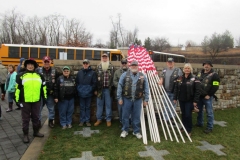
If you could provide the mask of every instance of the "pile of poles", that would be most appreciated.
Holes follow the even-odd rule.
[[[159,85],[158,83],[160,79],[157,72],[153,62],[149,55],[147,50],[143,46],[131,45],[128,51],[128,62],[130,63],[134,60],[138,61],[140,71],[145,74],[148,80],[150,92],[149,90],[149,101],[147,106],[145,108],[142,103],[141,118],[141,126],[143,139],[143,143],[147,145],[147,126],[148,126],[149,130],[150,138],[154,143],[161,143],[159,129],[161,128],[163,132],[160,133],[164,135],[165,140],[168,140],[168,137],[172,142],[174,138],[179,143],[179,135],[185,144],[185,140],[181,131],[182,129],[186,135],[191,143],[192,141],[181,121],[174,107],[162,85]],[[170,123],[167,123],[165,116],[166,116]],[[158,125],[157,121],[159,119],[160,128]],[[170,121],[170,117],[174,118]],[[157,119],[156,116],[157,114],[159,118]],[[148,125],[145,123],[146,119]],[[170,122],[173,121],[175,125]]]

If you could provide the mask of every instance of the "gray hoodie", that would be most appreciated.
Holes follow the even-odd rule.
[[[8,71],[6,67],[1,64],[0,65],[0,83],[3,84],[6,82]]]

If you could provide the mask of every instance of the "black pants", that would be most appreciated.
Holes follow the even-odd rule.
[[[39,101],[40,102],[27,103],[23,102],[23,107],[21,108],[22,118],[22,127],[24,131],[28,131],[29,127],[29,122],[31,118],[32,121],[33,129],[38,129],[39,125],[39,114],[41,102]]]
[[[4,84],[1,84],[1,93],[5,95],[6,93],[5,88],[4,90],[5,86],[5,82]]]

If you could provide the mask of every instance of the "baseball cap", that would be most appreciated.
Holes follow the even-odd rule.
[[[70,67],[66,66],[65,66],[61,69],[63,70],[68,69],[66,70],[70,70]]]
[[[109,57],[108,56],[108,52],[107,54],[106,52],[102,54],[102,57],[105,56]]]
[[[88,59],[84,59],[83,62],[84,63],[88,63],[89,64],[90,63]]]
[[[121,63],[127,63],[127,59],[126,58],[122,58],[121,61]]]
[[[138,66],[138,62],[135,60],[133,61],[132,61],[130,65],[133,66],[133,65]]]
[[[166,60],[169,62],[174,62],[174,59],[171,57],[170,57]]]
[[[43,61],[50,61],[52,59],[48,56],[44,56],[43,59]]]

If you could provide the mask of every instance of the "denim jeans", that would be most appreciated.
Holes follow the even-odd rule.
[[[199,101],[197,107],[198,105],[199,110],[197,118],[197,124],[203,126],[203,115],[204,117],[203,110],[203,106],[205,105],[206,112],[207,116],[207,129],[213,129],[213,126],[214,116],[212,102],[213,97],[212,96],[208,99],[202,98],[200,97]]]
[[[110,90],[108,88],[104,88],[103,90],[102,88],[102,96],[101,98],[97,98],[97,115],[96,113],[97,120],[101,120],[100,121],[104,118],[102,116],[104,104],[106,108],[106,121],[111,121],[112,115],[112,108],[111,103]]]
[[[91,97],[83,98],[80,97],[80,123],[89,122],[90,122],[90,118],[91,108],[90,109],[91,105]]]
[[[13,102],[14,98],[14,96],[15,92],[7,92],[8,94],[8,102]]]
[[[180,106],[182,115],[182,122],[184,126],[188,133],[191,133],[192,129],[192,112],[194,105],[193,107],[193,102],[191,102],[179,101]]]
[[[73,98],[69,100],[64,99],[64,100],[58,102],[58,106],[59,112],[60,122],[61,126],[71,125],[72,123],[72,117],[74,110],[74,98]]]
[[[122,131],[124,131],[128,132],[129,126],[129,118],[130,114],[131,116],[133,131],[136,135],[136,133],[140,133],[140,117],[142,106],[141,107],[142,101],[142,99],[141,98],[133,101],[130,99],[126,99],[128,98],[123,97],[122,114],[122,125],[123,123]]]
[[[122,105],[119,104],[117,100],[118,107],[118,111],[119,119],[120,123],[122,123]]]
[[[165,99],[164,101],[163,99],[164,103],[165,106],[166,110],[166,111],[163,109],[165,120],[168,121],[169,120],[167,116],[168,113],[169,118],[171,118],[175,117],[175,112],[174,111],[176,108],[176,104],[173,103],[174,94],[170,92],[166,92],[168,96],[168,97],[172,104],[174,108],[173,109],[170,105],[169,107],[169,103],[166,103]],[[171,109],[171,114],[170,112]],[[168,102],[168,99],[167,101]]]
[[[48,109],[49,115],[48,113],[48,118],[49,120],[53,120],[55,117],[55,112],[54,105],[55,107],[54,99],[53,95],[47,95],[47,99],[46,102],[43,102],[43,100],[41,97],[41,104],[40,113],[39,113],[40,115],[39,116],[41,121],[42,116],[41,115],[42,110],[45,105],[45,103]]]

